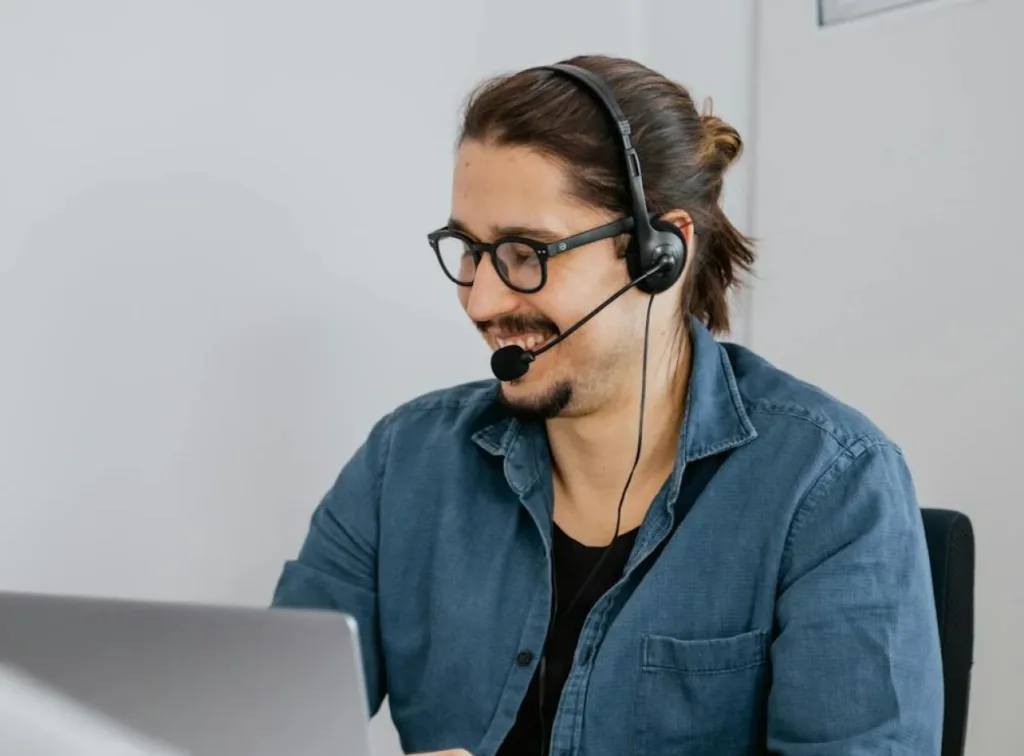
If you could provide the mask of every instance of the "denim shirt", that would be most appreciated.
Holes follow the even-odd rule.
[[[712,756],[771,753],[789,756],[937,755],[940,749],[943,693],[936,615],[922,522],[910,474],[899,449],[862,415],[738,346],[719,343],[699,322],[693,322],[691,381],[674,470],[649,508],[622,578],[594,605],[584,625],[552,728],[551,755]],[[377,711],[385,694],[405,752],[465,748],[476,756],[492,756],[510,729],[538,664],[547,631],[551,599],[552,466],[543,425],[521,424],[495,408],[496,382],[484,380],[418,397],[379,420],[315,511],[298,558],[285,564],[273,604],[349,612],[358,622],[371,713]],[[729,452],[680,524],[675,505],[688,464],[720,452]]]

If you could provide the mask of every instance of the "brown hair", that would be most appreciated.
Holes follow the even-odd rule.
[[[635,61],[604,56],[581,56],[566,61],[600,76],[613,92],[632,128],[632,140],[642,164],[644,187],[649,210],[660,214],[679,207],[691,214],[698,237],[684,294],[684,311],[700,318],[714,333],[729,331],[728,290],[738,283],[738,273],[750,271],[755,258],[752,242],[733,226],[720,206],[724,172],[742,153],[742,141],[736,130],[713,114],[699,114],[687,89]],[[501,145],[527,146],[559,161],[567,170],[574,194],[582,201],[621,215],[632,212],[621,144],[610,117],[591,93],[567,78],[549,71],[528,70],[487,80],[471,94],[465,109],[458,143],[470,139]]]

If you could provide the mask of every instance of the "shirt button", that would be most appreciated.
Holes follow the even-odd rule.
[[[533,659],[533,653],[528,650],[521,650],[516,657],[516,663],[521,667],[525,667],[530,665]]]

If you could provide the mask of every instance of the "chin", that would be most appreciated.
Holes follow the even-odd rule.
[[[522,420],[533,421],[550,419],[561,415],[572,402],[572,385],[568,380],[545,385],[530,381],[528,375],[514,382],[500,384],[499,401],[509,414]]]

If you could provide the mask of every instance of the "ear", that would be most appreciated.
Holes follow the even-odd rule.
[[[686,243],[686,247],[689,253],[687,257],[692,257],[692,251],[694,247],[694,223],[692,217],[685,210],[679,209],[674,209],[660,215],[660,219],[677,227],[681,232]],[[689,265],[689,258],[687,261],[687,268]]]

